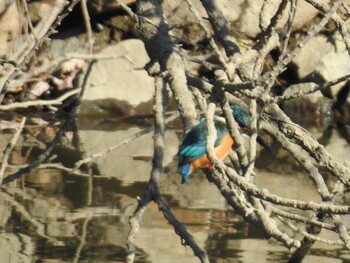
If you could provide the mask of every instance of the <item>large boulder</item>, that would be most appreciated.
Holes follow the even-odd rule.
[[[314,73],[315,69],[319,63],[321,63],[322,58],[328,54],[335,52],[335,47],[324,35],[319,35],[312,38],[300,51],[293,61],[296,67],[297,72],[300,79],[310,76],[310,74]]]
[[[82,104],[78,112],[79,114],[84,115],[108,114],[117,115],[124,115],[145,114],[152,113],[154,88],[154,81],[143,68],[149,60],[142,41],[134,39],[130,39],[107,47],[102,50],[100,54],[102,56],[111,57],[111,59],[101,59],[93,65],[82,100]]]
[[[343,51],[336,53],[330,53],[322,57],[321,61],[318,64],[315,70],[315,75],[316,79],[320,79],[320,82],[326,82],[331,81],[336,79],[350,74],[350,59],[349,55],[347,51]],[[345,82],[342,82],[325,90],[323,93],[329,97],[333,98],[337,95],[339,91],[343,86]]]

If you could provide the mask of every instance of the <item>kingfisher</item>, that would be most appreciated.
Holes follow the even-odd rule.
[[[179,155],[178,162],[178,169],[182,176],[182,184],[188,180],[190,174],[197,168],[207,168],[212,169],[213,167],[207,157],[206,150],[206,144],[208,133],[208,131],[205,118],[202,118],[198,123],[193,126],[185,136],[180,147],[178,154]],[[232,149],[234,142],[229,133],[226,122],[221,117],[214,115],[213,118],[214,125],[217,133],[217,137],[214,145],[215,149],[215,153],[218,159],[222,160],[228,156]],[[251,118],[248,112],[239,106],[237,105],[230,105],[234,119],[239,125],[241,130],[245,133],[250,134],[250,128]],[[259,136],[257,142],[265,144]]]

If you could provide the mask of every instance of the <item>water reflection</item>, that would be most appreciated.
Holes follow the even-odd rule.
[[[0,193],[0,222],[1,226],[0,239],[0,262],[124,262],[126,253],[126,239],[129,228],[128,219],[135,209],[137,196],[143,195],[148,180],[151,166],[149,161],[152,155],[152,134],[147,134],[126,145],[122,146],[95,160],[93,172],[101,175],[88,177],[73,175],[59,169],[51,168],[38,169],[16,182],[3,188]],[[180,185],[180,177],[176,171],[176,155],[180,131],[170,128],[167,133],[166,172],[161,181],[161,189],[171,206],[176,217],[185,224],[200,246],[205,247],[208,251],[212,262],[286,262],[290,253],[287,249],[272,241],[265,240],[264,236],[255,228],[247,224],[229,208],[214,186],[207,181],[200,172],[194,173],[188,183]],[[198,262],[189,248],[182,246],[179,239],[156,206],[152,203],[145,212],[137,242],[136,262]],[[75,161],[126,139],[131,134],[135,133],[146,127],[147,123],[137,124],[121,122],[108,123],[109,130],[103,129],[100,123],[94,130],[86,124],[78,125],[79,129],[71,138],[67,135],[62,143],[56,147],[53,162],[59,162],[72,167]],[[272,159],[265,156],[259,156],[257,183],[259,187],[268,188],[272,193],[292,198],[320,201],[311,182],[291,159],[288,159],[282,150],[277,149],[277,159]],[[11,158],[11,163],[18,165],[31,161],[43,150],[43,144],[53,137],[55,127],[40,130],[45,136],[37,136],[33,141],[33,129],[22,136],[20,142]],[[347,252],[339,247],[333,247],[317,244],[313,248],[306,262],[348,262],[350,258]],[[336,130],[332,131],[327,148],[330,151],[341,151],[339,157],[349,156],[349,147]],[[5,147],[12,135],[7,133],[0,136],[1,147]],[[17,166],[13,166],[7,172],[14,171]]]

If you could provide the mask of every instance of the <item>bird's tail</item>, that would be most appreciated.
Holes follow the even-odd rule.
[[[179,169],[181,173],[182,177],[181,184],[185,183],[188,180],[190,172],[191,172],[191,165],[189,164],[184,164],[183,166],[179,167]]]

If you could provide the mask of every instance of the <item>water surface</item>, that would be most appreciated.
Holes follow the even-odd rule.
[[[0,194],[0,243],[1,263],[30,262],[124,262],[126,254],[126,240],[129,228],[128,219],[135,209],[138,196],[142,196],[146,188],[151,168],[152,148],[153,143],[152,134],[147,134],[102,156],[82,168],[93,176],[74,175],[66,171],[52,167],[39,169],[2,188]],[[160,186],[174,213],[179,220],[184,223],[199,245],[207,250],[212,262],[286,262],[290,254],[286,248],[271,240],[266,240],[259,230],[249,225],[226,204],[214,185],[210,184],[200,171],[193,174],[186,184],[180,185],[180,176],[176,170],[176,153],[180,142],[181,130],[169,127],[166,136],[165,170]],[[96,124],[92,121],[87,123],[77,123],[78,130],[66,133],[55,149],[51,162],[71,167],[80,159],[123,141],[129,136],[147,127],[148,123],[138,124],[122,121],[111,121]],[[144,214],[136,244],[137,248],[136,262],[199,262],[189,247],[182,246],[179,238],[160,212],[155,204],[151,204]],[[311,181],[293,161],[281,150],[276,148],[277,156],[270,156],[264,151],[257,160],[257,173],[256,182],[259,187],[268,188],[272,193],[291,198],[320,201]],[[5,171],[8,174],[17,170],[19,165],[25,165],[36,159],[44,150],[46,145],[54,137],[57,127],[28,127],[20,138],[10,159],[11,166]],[[350,255],[341,247],[316,243],[313,247],[305,262],[350,262]],[[320,138],[325,141],[327,150],[337,152],[340,159],[346,159],[349,155],[349,145],[336,129],[327,132],[327,138],[324,137],[325,131],[321,126],[314,128]],[[0,140],[1,147],[5,147],[12,136],[11,130],[3,130]]]

